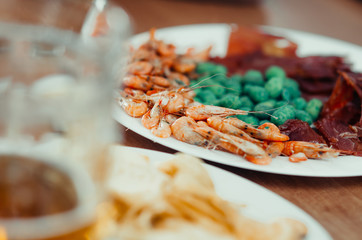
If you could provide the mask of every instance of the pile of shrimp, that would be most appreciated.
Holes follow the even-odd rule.
[[[299,141],[290,141],[287,135],[281,134],[277,126],[271,123],[265,123],[257,128],[231,116],[240,115],[247,115],[248,111],[238,110],[203,104],[193,101],[194,94],[193,89],[188,87],[189,83],[189,77],[193,74],[198,62],[207,61],[211,47],[199,53],[194,54],[193,49],[189,49],[184,55],[175,53],[175,46],[155,39],[155,30],[151,30],[149,40],[137,49],[132,51],[132,55],[123,82],[123,88],[120,92],[119,103],[126,113],[132,117],[141,118],[142,125],[150,130],[153,135],[162,138],[174,137],[179,140],[187,143],[204,147],[224,150],[239,155],[253,164],[266,165],[270,163],[273,157],[281,155],[289,156],[289,161],[294,162],[306,161],[309,157],[318,159],[335,157],[339,156],[339,151],[329,148],[324,145]]]

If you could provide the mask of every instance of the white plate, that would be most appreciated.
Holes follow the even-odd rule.
[[[264,166],[255,165],[247,161],[236,155],[219,151],[209,150],[196,146],[181,142],[171,137],[166,139],[158,138],[151,134],[149,130],[143,127],[139,119],[133,118],[127,115],[120,107],[116,107],[114,113],[114,118],[126,127],[139,134],[158,143],[177,150],[183,152],[208,160],[236,167],[272,173],[291,175],[321,177],[337,177],[362,176],[362,158],[353,156],[344,156],[333,159],[317,160],[310,160],[298,163],[290,163],[286,157],[278,157],[274,159],[270,165]],[[203,49],[209,45],[213,45],[212,55],[216,55],[223,56],[226,52],[227,45],[230,31],[230,25],[224,24],[204,24],[200,25],[191,25],[160,29],[156,31],[156,38],[175,44],[181,53],[191,46],[197,49]],[[338,40],[313,34],[298,31],[269,27],[263,27],[266,31],[287,37],[295,42],[299,45],[299,55],[306,55],[316,54],[321,55],[325,54],[345,56],[348,60],[352,62],[354,70],[362,71],[362,48],[358,46]],[[137,46],[148,39],[148,33],[143,33],[133,37],[131,41],[132,45]]]
[[[286,200],[274,193],[250,181],[218,168],[205,164],[204,165],[214,183],[217,194],[227,201],[238,204],[246,205],[246,207],[242,209],[243,214],[258,221],[265,222],[269,222],[279,218],[285,217],[295,219],[304,223],[308,229],[308,234],[306,240],[317,239],[322,240],[331,238],[327,231],[315,220],[305,212]],[[156,164],[174,157],[170,154],[144,149],[118,146],[120,148],[124,148],[133,150],[140,154],[147,155],[152,163]]]

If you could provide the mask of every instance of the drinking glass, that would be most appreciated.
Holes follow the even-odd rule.
[[[9,239],[90,239],[89,231],[95,223],[95,211],[97,204],[103,200],[102,183],[107,173],[107,147],[120,138],[115,123],[111,117],[113,90],[122,74],[122,65],[125,60],[126,39],[129,35],[130,25],[127,14],[120,8],[105,1],[69,0],[0,0],[1,7],[0,12],[0,174],[0,218],[0,238],[5,235]],[[34,210],[36,205],[39,214],[28,215],[26,206]],[[58,207],[64,203],[60,199],[69,199],[71,207]]]

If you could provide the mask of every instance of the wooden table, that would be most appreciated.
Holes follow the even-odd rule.
[[[235,23],[245,25],[258,24],[289,28],[321,34],[362,45],[362,1],[352,0],[277,0],[251,1],[236,0],[232,1],[212,0],[185,1],[179,0],[116,0],[129,13],[133,21],[135,33],[146,31],[153,27],[159,28],[177,25],[204,23]],[[324,226],[334,239],[362,239],[362,177],[338,178],[317,178],[288,176],[264,173],[236,168],[206,161],[210,164],[231,172],[259,184],[280,195],[304,210]],[[122,142],[125,145],[150,149],[171,153],[175,153],[176,151],[153,142],[129,130],[120,127],[120,131],[124,132],[124,138]]]

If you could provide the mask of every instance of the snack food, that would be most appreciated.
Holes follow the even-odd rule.
[[[132,239],[199,239],[203,238],[212,239],[302,239],[307,230],[304,224],[291,219],[281,219],[267,224],[258,222],[242,215],[239,207],[220,198],[216,193],[211,179],[199,160],[193,157],[178,153],[173,159],[162,163],[157,167],[149,163],[147,158],[128,150],[115,149],[122,158],[118,159],[119,168],[115,167],[112,180],[109,184],[110,188],[115,190],[113,195],[117,208],[118,230],[120,236],[132,236]]]

